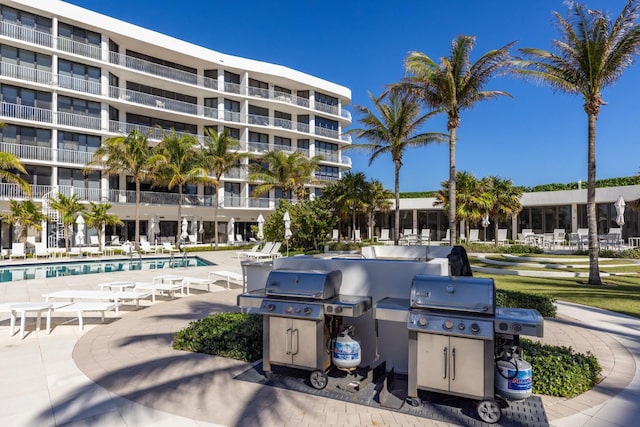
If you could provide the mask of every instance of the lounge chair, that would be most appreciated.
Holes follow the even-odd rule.
[[[390,241],[390,236],[389,238],[390,233],[389,229],[385,228],[384,227],[381,231],[380,237],[378,239],[379,243],[380,242],[386,243]]]
[[[12,247],[10,256],[9,257],[10,259],[17,258],[21,258],[26,259],[25,245],[22,243],[12,243]]]
[[[337,242],[339,239],[339,231],[338,229],[334,229],[333,228],[332,233],[331,241]]]
[[[507,229],[499,229],[498,231],[497,240],[499,244],[505,244],[507,241]]]
[[[267,242],[261,251],[254,252],[248,255],[249,258],[261,261],[262,260],[275,258],[279,256],[279,250],[281,246],[282,242]]]
[[[134,255],[139,255],[139,251],[134,250],[134,245],[131,243],[127,241],[121,245],[122,254],[131,256]]]
[[[441,240],[442,243],[449,243],[450,241],[450,229],[447,229],[446,232],[445,237],[442,239]]]
[[[113,246],[120,246],[121,244],[119,237],[116,235],[112,235],[111,238],[110,245]]]
[[[425,244],[430,244],[430,229],[422,229],[420,234],[419,239],[420,243]]]
[[[142,252],[144,254],[157,253],[156,249],[151,247],[150,243],[147,241],[142,241],[140,244],[140,252]]]
[[[36,242],[35,244],[34,257],[36,259],[39,257],[50,257],[51,255],[48,251],[45,242]]]
[[[100,246],[100,242],[99,241],[98,236],[90,236],[90,244],[91,246],[95,246],[99,247]]]
[[[171,243],[170,242],[167,242],[163,243],[161,250],[164,254],[164,252],[171,253],[178,253],[180,252],[177,248],[173,247]]]
[[[354,242],[360,242],[362,241],[361,236],[361,231],[359,229],[355,229],[357,230],[354,230]]]
[[[469,236],[467,239],[467,243],[479,242],[479,229],[470,229],[469,232]]]
[[[243,257],[248,257],[252,254],[257,252],[260,246],[259,242],[258,244],[256,244],[248,251],[242,251],[238,252],[238,258]]]

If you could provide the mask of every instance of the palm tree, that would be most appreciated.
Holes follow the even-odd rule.
[[[11,199],[9,202],[10,213],[4,217],[4,221],[8,223],[19,224],[21,229],[20,239],[23,244],[26,244],[27,239],[28,229],[32,228],[38,231],[42,231],[42,222],[48,219],[48,218],[36,204],[31,200],[18,201]]]
[[[520,200],[523,192],[522,188],[513,186],[512,181],[508,179],[504,179],[494,176],[488,178],[487,192],[491,195],[491,205],[488,212],[493,221],[495,241],[495,245],[498,246],[498,238],[499,220],[506,220],[517,214],[522,210],[522,206]]]
[[[485,179],[477,180],[473,174],[463,171],[458,171],[456,178],[456,222],[465,220],[465,225],[466,237],[469,233],[471,224],[481,220],[482,216],[488,212],[492,204],[492,195],[487,191],[488,181]],[[446,210],[450,207],[449,190],[449,181],[443,181],[441,190],[436,193],[436,199],[434,206],[442,205]]]
[[[69,229],[74,223],[79,213],[81,213],[85,208],[77,194],[73,194],[69,197],[62,193],[58,193],[55,198],[51,200],[51,207],[59,213],[64,225],[65,251],[69,253]]]
[[[390,154],[394,164],[395,182],[395,220],[394,243],[398,245],[400,221],[399,209],[400,179],[400,173],[404,153],[407,148],[423,146],[430,143],[444,141],[446,135],[439,133],[417,133],[418,129],[430,118],[440,111],[435,110],[420,116],[420,106],[408,95],[395,90],[384,94],[377,98],[370,94],[368,94],[375,108],[375,112],[364,106],[355,106],[356,110],[363,116],[358,121],[364,128],[353,129],[348,132],[371,142],[369,143],[360,143],[345,147],[347,149],[364,149],[371,151],[369,165],[382,154]]]
[[[99,243],[99,250],[102,251],[103,247],[103,228],[107,225],[122,225],[123,223],[116,215],[107,213],[112,206],[110,203],[101,203],[97,204],[93,202],[90,202],[91,210],[85,213],[85,219],[88,226],[96,229]]]
[[[114,175],[127,174],[131,175],[135,183],[135,248],[139,249],[139,234],[140,230],[139,219],[140,193],[141,183],[152,176],[160,158],[153,154],[148,142],[148,136],[137,130],[132,130],[128,135],[108,138],[102,144],[94,153],[92,161],[88,163],[85,170],[90,170],[96,166],[102,167],[104,173],[110,176]]]
[[[393,197],[393,193],[389,190],[385,189],[381,181],[377,180],[372,180],[367,183],[366,191],[363,197],[364,208],[368,218],[368,238],[373,239],[374,224],[375,212],[377,211],[385,213],[390,210],[391,204],[389,200]]]
[[[0,180],[7,182],[16,184],[25,192],[27,196],[31,196],[31,188],[28,182],[13,172],[14,170],[24,174],[28,174],[18,157],[7,152],[0,152]]]
[[[340,180],[326,187],[323,191],[323,198],[329,201],[338,216],[341,220],[351,217],[352,221],[352,234],[356,227],[356,217],[358,212],[364,212],[365,206],[365,201],[368,184],[364,173],[360,172],[357,173],[347,172]]]
[[[259,196],[268,192],[275,187],[280,187],[284,193],[290,192],[299,200],[304,199],[306,193],[304,185],[316,183],[317,181],[313,174],[319,167],[319,163],[322,159],[322,156],[317,155],[309,159],[302,151],[296,151],[290,154],[280,151],[274,150],[266,153],[262,159],[260,164],[251,164],[249,168],[249,180],[253,182],[260,182],[253,191],[253,195]]]
[[[226,129],[221,134],[212,129],[207,128],[205,131],[205,140],[204,145],[200,153],[203,157],[204,166],[215,180],[213,184],[215,188],[214,217],[214,236],[215,247],[218,248],[218,220],[219,194],[222,175],[228,173],[235,168],[242,167],[241,160],[252,156],[247,153],[243,153],[236,151],[241,148],[238,141],[232,138]]]
[[[564,19],[558,12],[554,13],[562,31],[560,40],[555,40],[554,45],[557,53],[531,48],[519,49],[529,59],[518,63],[521,67],[516,72],[537,82],[542,82],[559,91],[580,95],[584,98],[584,109],[587,115],[588,126],[587,195],[587,213],[589,233],[589,284],[602,285],[598,264],[599,244],[597,233],[596,190],[596,166],[595,159],[596,137],[596,123],[601,107],[605,102],[602,97],[602,89],[613,84],[633,62],[640,49],[640,26],[636,23],[640,10],[640,5],[637,0],[628,0],[619,17],[613,23],[603,11],[594,11],[574,2],[569,3],[570,18]]]
[[[496,50],[489,51],[483,55],[473,64],[470,60],[470,54],[476,41],[474,36],[459,35],[452,43],[450,58],[442,57],[440,65],[422,52],[410,52],[405,60],[405,67],[409,75],[395,87],[416,94],[426,105],[443,110],[447,113],[447,129],[449,133],[449,225],[451,246],[456,243],[456,153],[457,131],[460,124],[460,112],[472,108],[477,102],[510,95],[502,91],[485,91],[481,89],[499,72],[508,69],[511,63],[509,52],[514,43],[510,43]]]
[[[202,160],[198,151],[199,147],[199,143],[195,137],[187,134],[179,135],[173,129],[168,133],[163,130],[163,138],[159,145],[156,147],[157,153],[160,157],[159,163],[155,171],[154,177],[159,184],[166,185],[169,190],[175,187],[178,189],[178,223],[176,239],[177,247],[180,248],[180,235],[182,216],[182,202],[183,186],[187,184],[199,182],[212,182],[213,180],[207,176],[207,170],[202,163]]]

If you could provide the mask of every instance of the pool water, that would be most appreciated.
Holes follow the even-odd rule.
[[[0,282],[7,282],[21,280],[43,279],[56,277],[80,275],[115,272],[149,270],[215,265],[215,264],[199,257],[190,257],[186,258],[160,258],[128,259],[80,261],[52,263],[30,264],[24,264],[13,266],[0,266]]]

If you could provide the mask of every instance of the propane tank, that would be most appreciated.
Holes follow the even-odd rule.
[[[337,368],[349,370],[356,368],[361,362],[361,347],[359,342],[353,335],[353,327],[351,326],[339,333],[334,342],[332,354],[332,361]]]
[[[520,355],[520,349],[513,347],[510,352],[506,352],[503,358],[496,361],[495,386],[498,394],[508,400],[522,400],[531,396],[532,392],[532,368],[530,364],[522,359]]]

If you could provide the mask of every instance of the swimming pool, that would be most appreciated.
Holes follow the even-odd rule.
[[[119,259],[75,261],[64,262],[23,264],[12,266],[0,266],[0,282],[8,282],[22,280],[42,279],[56,277],[104,273],[115,272],[178,268],[183,267],[206,266],[216,264],[195,256],[184,258],[155,258],[131,259],[127,258]]]

